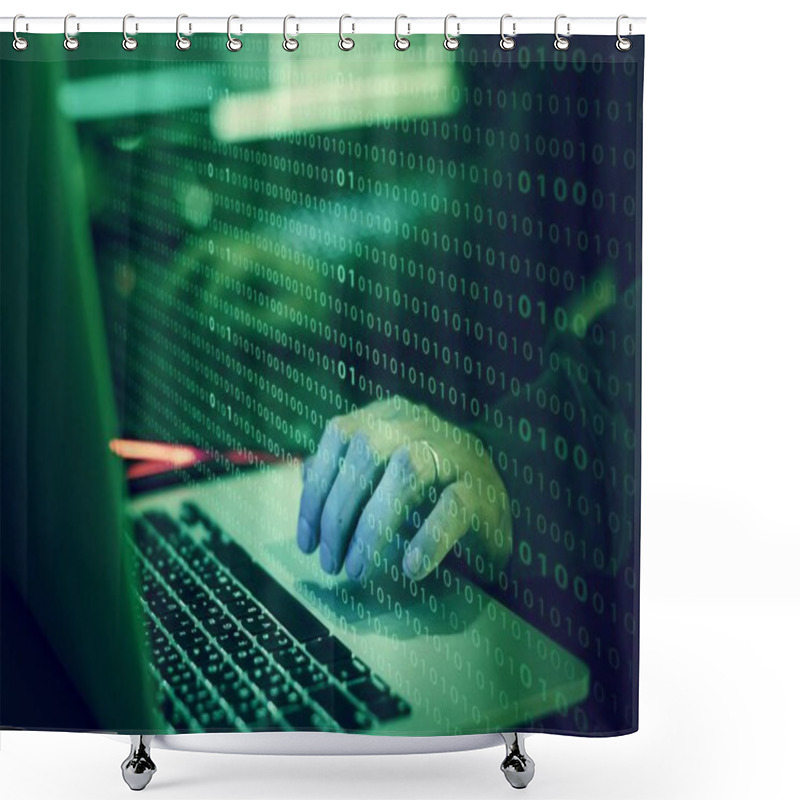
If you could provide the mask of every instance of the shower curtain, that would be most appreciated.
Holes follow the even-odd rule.
[[[517,730],[590,735],[628,734],[638,728],[643,36],[620,50],[614,36],[573,36],[561,50],[550,35],[517,35],[506,50],[495,35],[466,35],[445,48],[441,36],[333,35],[178,35],[149,34],[122,48],[119,34],[33,35],[24,50],[0,40],[2,185],[2,568],[4,584],[0,726],[31,729],[154,732],[320,730],[382,735],[439,735]]]

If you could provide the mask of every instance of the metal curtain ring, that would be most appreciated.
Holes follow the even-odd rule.
[[[76,18],[76,14],[66,14],[64,21],[64,40],[63,44],[64,48],[70,51],[76,50],[79,45],[78,39],[69,35],[68,30],[68,23],[70,18]],[[79,30],[79,24],[77,24],[76,30]]]
[[[445,17],[444,24],[444,39],[443,44],[444,48],[450,51],[454,51],[458,48],[460,43],[458,38],[450,36],[448,32],[448,23],[450,19],[457,19],[456,14],[449,14]],[[460,33],[460,22],[457,22],[456,29],[458,36]]]
[[[500,20],[500,48],[507,51],[514,49],[516,43],[514,38],[507,36],[504,32],[504,23],[507,18],[512,18],[512,14],[504,14]],[[512,25],[512,34],[516,34],[516,24],[515,21]]]
[[[13,45],[14,49],[21,52],[27,49],[29,42],[24,38],[18,36],[17,29],[17,20],[25,18],[24,15],[18,14],[13,19],[12,27],[13,37]],[[27,23],[26,28],[27,30]]]
[[[349,37],[345,37],[343,33],[343,24],[345,19],[353,19],[349,14],[344,14],[340,17],[339,24],[339,35],[340,39],[338,44],[341,50],[346,51],[353,50],[355,43],[353,39]],[[353,22],[351,26],[353,33],[355,29],[355,24]]]
[[[127,19],[135,18],[133,14],[128,14],[123,17],[122,26],[122,32],[123,36],[122,43],[122,47],[127,51],[131,51],[136,49],[138,45],[138,41],[134,38],[127,35]]]
[[[617,18],[616,29],[617,40],[615,44],[617,49],[622,52],[625,52],[631,49],[632,43],[630,39],[622,37],[620,33],[620,22],[624,19],[629,19],[628,15],[621,15]],[[632,31],[632,26],[629,22],[628,29],[629,27],[629,36]]]
[[[407,15],[401,14],[396,17],[395,22],[395,39],[394,46],[399,51],[406,51],[410,46],[410,39],[399,36],[399,23],[400,19],[407,19]],[[410,25],[408,25],[408,32],[410,35]]]
[[[297,18],[291,15],[287,15],[284,19],[283,32],[284,39],[283,44],[283,48],[288,52],[292,52],[297,50],[299,46],[299,41],[295,38],[289,37],[287,31],[288,20]],[[296,24],[296,32],[299,32],[299,25]]]
[[[570,43],[568,39],[560,35],[558,29],[558,24],[560,19],[568,18],[566,14],[560,14],[555,17],[554,30],[555,39],[554,44],[555,49],[562,51],[569,49]],[[570,35],[570,24],[568,21],[567,26],[567,35]]]
[[[230,52],[236,52],[242,49],[243,44],[242,40],[232,36],[231,31],[231,21],[240,18],[236,15],[232,15],[228,17],[227,28],[227,34],[228,40],[226,45]],[[242,29],[240,24],[240,31]]]
[[[180,26],[181,19],[188,18],[188,14],[178,14],[176,21],[176,45],[177,49],[184,51],[189,49],[191,46],[191,40],[181,35]],[[191,33],[191,22],[188,29]]]

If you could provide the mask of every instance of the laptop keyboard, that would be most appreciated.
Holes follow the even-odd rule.
[[[320,730],[365,731],[385,721],[410,714],[410,706],[365,665],[309,611],[220,530],[216,524],[194,504],[185,504],[179,519],[161,511],[149,511],[133,521],[133,542],[140,582],[145,629],[152,653],[151,668],[157,680],[160,706],[172,731],[259,730]],[[189,532],[199,524],[211,535],[200,547]]]

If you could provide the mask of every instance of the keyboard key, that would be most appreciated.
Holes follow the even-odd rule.
[[[310,691],[308,696],[316,702],[345,730],[364,730],[371,727],[371,722],[352,702],[343,692],[333,685]]]
[[[172,589],[184,603],[188,605],[197,597],[206,594],[192,576],[187,571],[181,571],[176,574],[175,578],[170,584]]]
[[[180,605],[172,598],[163,594],[160,598],[155,598],[149,603],[152,613],[162,621],[167,617],[172,615],[176,612],[180,611]]]
[[[267,612],[257,611],[246,616],[240,619],[240,623],[246,630],[252,634],[257,634],[272,630],[276,630],[276,625],[266,613]]]
[[[186,651],[189,659],[195,663],[201,671],[205,672],[209,666],[221,664],[225,657],[221,650],[207,641],[193,646]]]
[[[173,718],[170,722],[172,728],[175,733],[185,733],[202,731],[200,724],[192,717],[188,716],[183,710],[176,707]]]
[[[258,671],[266,669],[270,664],[269,657],[259,650],[254,649],[238,653],[233,656],[234,660],[243,671],[248,674],[258,674]]]
[[[135,519],[133,525],[133,532],[136,545],[146,554],[153,549],[157,541],[150,527],[141,519]]]
[[[219,611],[219,606],[215,604],[208,594],[204,592],[189,603],[189,608],[193,615],[202,622],[206,619]]]
[[[179,663],[180,661],[180,655],[173,645],[169,644],[163,649],[156,660],[156,664],[163,667],[168,664]]]
[[[231,662],[226,659],[222,659],[218,661],[214,661],[203,668],[203,674],[214,687],[222,683],[227,679],[224,677],[232,667]]]
[[[409,705],[404,699],[392,693],[391,695],[384,697],[379,701],[369,707],[370,712],[377,716],[379,720],[384,721],[391,719],[398,718],[409,714],[411,710]]]
[[[266,693],[273,687],[287,684],[287,680],[285,674],[278,669],[275,665],[270,663],[263,667],[252,671],[248,676],[251,681],[262,691]]]
[[[229,730],[233,723],[233,719],[231,719],[227,710],[220,707],[200,713],[197,718],[199,723],[206,731],[225,730]]]
[[[330,672],[339,682],[348,683],[364,680],[369,674],[367,667],[357,658],[354,657],[349,660],[343,661],[338,661],[328,667]]]
[[[150,640],[151,642],[151,649],[154,655],[158,655],[164,648],[168,646],[168,640],[165,634],[155,627]]]
[[[237,712],[242,721],[252,730],[281,729],[280,723],[277,717],[262,700],[257,700],[248,707],[248,709],[238,708]]]
[[[317,730],[324,726],[325,723],[321,715],[314,709],[310,707],[302,706],[293,710],[284,712],[284,717],[287,723],[295,730],[306,730],[310,729]]]
[[[291,674],[296,669],[302,667],[311,663],[309,657],[296,646],[284,649],[273,653],[273,657],[276,662],[287,670]]]
[[[249,684],[249,683],[243,680],[237,680],[220,688],[219,689],[219,695],[233,707],[240,703],[246,703],[256,701],[256,694]]]
[[[231,572],[264,607],[299,641],[306,641],[326,635],[328,631],[324,625],[268,573],[250,559],[245,552],[236,544],[223,545],[212,544],[215,555],[230,568]]]
[[[305,647],[309,654],[318,661],[324,664],[331,664],[338,660],[349,660],[352,656],[350,649],[334,636],[329,635],[305,643]]]
[[[238,629],[237,623],[228,615],[221,611],[217,614],[214,614],[202,621],[203,626],[213,638],[218,638],[234,632]]]
[[[198,545],[194,543],[191,539],[184,535],[181,539],[176,549],[181,558],[188,563],[195,559],[201,557],[202,552]]]
[[[329,676],[324,673],[321,668],[312,663],[291,670],[291,676],[292,680],[305,689],[311,689],[330,682]]]
[[[224,543],[220,537],[213,536],[207,543],[214,555],[223,565],[227,567],[235,574],[238,567],[242,565],[246,565],[251,562],[250,556],[239,545],[232,541]]]
[[[176,693],[179,697],[191,710],[199,704],[208,702],[212,696],[211,692],[203,681],[197,680],[192,683],[188,683],[184,686]]]
[[[234,712],[246,725],[251,726],[256,723],[260,723],[263,727],[267,724],[271,716],[269,710],[264,701],[257,697],[250,700],[242,700],[231,705]]]
[[[150,524],[163,536],[167,539],[173,541],[177,539],[181,533],[179,525],[165,512],[149,511],[143,514],[144,519]]]
[[[289,706],[294,706],[302,702],[302,696],[297,686],[284,681],[284,682],[271,685],[267,687],[260,687],[268,699],[279,709]]]
[[[240,596],[234,599],[233,597],[228,598],[224,598],[226,607],[229,613],[235,618],[240,621],[245,617],[254,613],[258,613],[259,609],[242,591]]]
[[[289,647],[293,644],[291,640],[284,632],[276,627],[271,630],[268,630],[259,634],[254,637],[259,646],[268,652],[275,652]]]
[[[163,545],[159,543],[154,549],[151,555],[149,556],[151,565],[159,572],[160,571],[169,585],[169,572],[172,562],[172,556]]]
[[[184,660],[182,661],[165,665],[162,674],[164,678],[173,688],[177,692],[179,687],[194,682],[195,678],[195,674]]]
[[[195,625],[194,621],[182,610],[180,608],[168,613],[160,618],[161,623],[167,631],[173,634],[173,636],[186,629],[193,629]]]
[[[239,680],[239,672],[234,668],[232,664],[227,663],[219,673],[218,677],[217,687],[224,687]]]
[[[174,634],[175,641],[179,646],[188,651],[192,647],[201,645],[208,641],[207,637],[202,631],[197,628],[191,627],[182,629]]]
[[[229,611],[234,617],[238,616],[237,612],[241,613],[248,607],[251,601],[247,597],[244,591],[238,584],[230,583],[225,583],[214,588],[214,594]]]
[[[200,510],[196,504],[188,502],[184,502],[182,506],[180,517],[182,522],[186,525],[190,527],[196,524],[206,517]]]
[[[208,557],[204,552],[202,555],[193,558],[189,565],[193,571],[204,584],[210,585],[219,571],[219,565]]]
[[[352,693],[355,697],[369,707],[379,702],[390,694],[390,689],[372,674],[367,680],[347,685],[347,690]]]
[[[167,596],[167,590],[158,582],[153,579],[144,587],[143,593],[145,598],[148,602],[150,604],[157,601],[163,601]],[[149,571],[148,575],[153,575]]]
[[[251,649],[252,645],[251,640],[242,630],[237,627],[216,637],[216,644],[223,649],[230,653],[234,653],[242,649]]]

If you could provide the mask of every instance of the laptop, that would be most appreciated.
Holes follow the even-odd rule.
[[[333,730],[412,735],[474,733],[508,729],[579,701],[587,693],[587,669],[575,658],[462,576],[435,574],[417,585],[397,581],[363,586],[323,572],[318,558],[304,554],[296,545],[295,534],[302,487],[301,467],[295,464],[258,469],[246,475],[139,497],[131,503],[138,559],[144,574],[141,602],[146,613],[148,637],[155,646],[155,672],[163,678],[159,705],[175,727],[202,730],[226,727],[238,729]]]
[[[385,575],[362,585],[322,571],[318,557],[301,552],[295,538],[303,481],[301,460],[289,457],[244,464],[227,457],[194,458],[129,484],[121,455],[138,453],[137,466],[148,464],[148,448],[171,447],[163,442],[121,437],[116,422],[125,409],[113,376],[119,344],[104,314],[106,274],[100,274],[97,237],[91,241],[88,204],[65,176],[72,162],[90,158],[99,140],[65,114],[55,114],[53,97],[41,100],[42,115],[52,115],[31,132],[16,130],[6,114],[3,127],[3,569],[11,576],[65,668],[106,732],[171,733],[234,730],[335,731],[381,735],[467,734],[514,730],[585,699],[590,679],[586,665],[460,573],[443,567],[418,583]],[[13,198],[41,189],[39,212],[45,236],[29,236]],[[5,91],[22,91],[38,72],[59,66],[4,63]],[[35,151],[50,154],[25,166],[11,156],[29,134]],[[25,254],[40,275],[34,280],[9,265]],[[204,195],[194,194],[194,220],[203,213]],[[60,75],[71,93],[82,88]]]

